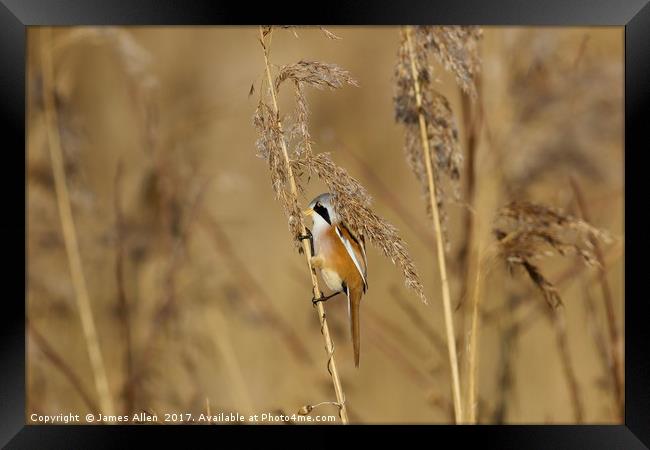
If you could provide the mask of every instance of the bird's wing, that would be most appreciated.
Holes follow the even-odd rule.
[[[353,236],[346,227],[344,227],[347,233],[344,233],[340,227],[336,226],[336,233],[346,249],[348,254],[355,265],[363,281],[365,291],[367,286],[366,277],[366,270],[365,251],[363,247]],[[359,257],[355,251],[353,245],[356,245],[361,248],[362,260]],[[350,236],[350,240],[347,236]]]
[[[364,292],[366,291],[368,287],[367,278],[367,259],[365,247],[365,239],[363,235],[364,234],[360,234],[360,245],[363,257],[364,265]]]
[[[358,238],[346,225],[342,222],[339,224],[350,237],[354,243],[356,243],[360,250],[361,255],[363,262],[362,268],[363,270],[363,275],[367,286],[367,259],[365,247],[365,240],[364,235],[360,232]]]

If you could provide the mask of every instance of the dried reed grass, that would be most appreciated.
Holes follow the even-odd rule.
[[[90,28],[74,28],[68,32],[58,34],[57,39],[43,45],[51,54],[49,59],[57,62],[56,70],[52,69],[50,74],[45,60],[41,65],[43,84],[48,83],[53,92],[52,108],[48,108],[48,94],[43,88],[37,92],[42,98],[45,105],[44,114],[48,116],[48,109],[56,112],[59,147],[61,151],[69,200],[73,208],[83,200],[85,196],[92,196],[76,183],[82,174],[79,164],[79,144],[83,136],[78,116],[70,104],[75,78],[69,76],[66,66],[73,57],[73,50],[87,46],[105,47],[112,51],[117,65],[123,72],[135,106],[141,118],[144,131],[143,147],[152,152],[158,148],[158,127],[156,99],[158,80],[151,70],[152,58],[148,51],[139,45],[130,32],[115,27]],[[136,395],[136,383],[137,375],[134,369],[134,354],[131,342],[130,308],[125,287],[124,268],[128,245],[126,241],[131,228],[123,216],[119,190],[121,182],[122,168],[118,164],[118,171],[114,180],[115,196],[113,200],[116,216],[115,233],[108,233],[116,239],[115,279],[117,290],[117,316],[122,325],[124,341],[124,366],[126,374],[121,391],[125,408],[129,413],[133,411]],[[170,231],[172,220],[166,220]],[[91,362],[98,359],[91,355]],[[155,157],[161,156],[156,152]]]
[[[509,398],[512,394],[513,389],[516,381],[515,372],[515,357],[519,348],[519,343],[521,336],[540,316],[539,311],[543,304],[539,302],[526,302],[528,308],[521,319],[517,320],[514,318],[513,311],[514,306],[517,302],[518,296],[511,296],[508,302],[507,308],[499,314],[499,320],[505,322],[505,328],[500,334],[500,353],[498,366],[499,370],[496,378],[497,380],[498,397],[497,402],[493,410],[492,421],[497,424],[501,424],[505,422],[507,418],[510,405]]]
[[[456,309],[459,313],[458,327],[460,331],[459,340],[459,347],[464,349],[466,336],[464,332],[466,312],[464,298],[469,294],[473,300],[467,357],[467,390],[466,394],[467,400],[465,408],[468,423],[477,424],[479,402],[478,393],[478,373],[479,341],[478,336],[481,318],[479,307],[482,277],[481,269],[482,250],[478,241],[480,236],[479,219],[475,217],[476,187],[477,183],[476,170],[476,165],[479,141],[484,122],[482,93],[480,89],[480,79],[476,79],[474,84],[476,88],[476,101],[472,102],[472,97],[461,88],[462,111],[464,124],[466,131],[466,154],[464,170],[464,198],[467,205],[464,212],[463,223],[463,234],[462,243],[458,251],[457,262],[460,274],[464,274],[464,285],[461,289]]]
[[[431,53],[443,67],[454,74],[457,82],[463,91],[473,98],[477,97],[476,79],[480,70],[479,45],[482,35],[482,30],[475,26],[425,26],[417,28],[421,33],[423,47]]]
[[[566,321],[565,315],[558,311],[546,309],[547,314],[552,322],[556,336],[556,345],[558,349],[563,370],[570,396],[572,405],[575,423],[579,424],[583,423],[584,417],[584,407],[581,390],[569,348]]]
[[[480,318],[481,283],[484,276],[482,269],[483,263],[482,261],[483,253],[479,245],[476,245],[475,257],[476,261],[473,268],[475,278],[473,281],[471,289],[472,297],[472,316],[469,345],[467,361],[468,361],[467,370],[467,394],[466,411],[468,423],[473,424],[477,423],[478,414],[477,410],[478,406],[478,401],[479,341],[478,336],[479,332]],[[469,272],[467,278],[469,280]]]
[[[616,406],[619,421],[624,419],[624,375],[623,358],[621,354],[621,348],[622,346],[616,318],[613,299],[607,276],[607,265],[601,247],[599,235],[590,230],[588,238],[598,263],[598,280],[600,285],[607,318],[607,324],[609,336],[609,349],[607,353],[609,361],[608,365],[610,368],[615,396]],[[580,216],[586,221],[590,220],[589,213],[585,199],[579,184],[575,178],[571,177],[570,182],[578,207]]]
[[[542,273],[535,261],[546,256],[576,254],[588,265],[599,266],[590,237],[609,243],[611,239],[607,233],[596,228],[584,221],[542,205],[524,201],[513,201],[498,211],[497,222],[494,232],[498,245],[498,252],[511,271],[517,266],[523,268],[531,280],[538,288],[550,306],[554,308],[561,305],[562,301],[556,288]]]
[[[405,125],[406,133],[405,148],[408,162],[421,184],[428,200],[427,207],[432,219],[435,234],[450,362],[456,424],[463,419],[457,354],[449,285],[445,257],[448,240],[446,236],[446,215],[444,207],[445,194],[441,180],[443,175],[456,184],[460,174],[460,165],[462,158],[458,141],[458,133],[449,101],[432,87],[433,71],[429,61],[429,54],[433,53],[446,67],[454,72],[462,88],[475,95],[473,75],[478,66],[477,58],[470,58],[473,53],[464,39],[475,42],[480,34],[473,36],[464,29],[440,29],[436,27],[404,27],[395,70],[396,92],[394,101],[396,119]],[[458,197],[457,185],[454,196]]]
[[[45,28],[42,34],[45,38],[41,56],[43,76],[42,76],[44,109],[47,125],[48,141],[59,213],[75,296],[97,393],[102,414],[114,414],[114,406],[97,333],[82,263],[76,229],[70,202],[70,196],[66,182],[66,175],[56,106],[55,95],[54,67],[52,60],[52,46],[51,29]]]
[[[459,348],[465,348],[465,320],[466,316],[465,299],[470,291],[475,277],[473,271],[479,270],[472,261],[479,261],[480,257],[473,255],[478,251],[477,246],[478,236],[475,229],[475,220],[476,186],[477,182],[476,171],[476,165],[479,142],[484,123],[483,112],[483,98],[480,89],[480,78],[475,81],[477,94],[474,103],[469,95],[461,87],[462,116],[465,130],[465,151],[463,180],[464,184],[463,195],[465,204],[462,229],[462,235],[457,253],[456,264],[459,273],[464,275],[464,282],[460,292],[455,310],[458,314]]]
[[[545,310],[554,327],[557,347],[570,395],[575,421],[580,424],[584,418],[584,409],[581,392],[569,349],[564,313],[558,309],[562,302],[558,289],[542,272],[535,260],[556,254],[562,256],[573,254],[578,256],[586,265],[601,266],[596,256],[594,242],[610,242],[611,238],[608,233],[598,229],[583,220],[546,206],[525,201],[513,201],[499,211],[497,219],[500,223],[494,231],[497,241],[496,251],[511,271],[516,266],[522,267],[528,276],[541,293],[551,308]]]
[[[119,162],[114,181],[114,199],[116,246],[115,273],[118,302],[118,316],[122,324],[124,344],[124,360],[125,380],[123,388],[123,393],[126,413],[130,415],[134,412],[135,396],[135,387],[133,383],[134,366],[133,361],[133,351],[131,331],[131,306],[127,298],[124,276],[124,266],[126,258],[125,229],[122,199],[123,163]]]
[[[209,179],[200,184],[185,210],[180,213],[182,221],[178,226],[179,230],[175,233],[170,229],[171,252],[165,268],[162,282],[164,286],[160,298],[157,302],[150,322],[150,326],[143,339],[144,345],[140,350],[137,358],[138,364],[134,369],[132,379],[128,382],[137,387],[152,369],[153,357],[160,344],[159,336],[165,331],[165,326],[174,318],[177,311],[177,296],[176,279],[179,270],[184,261],[185,254],[184,249],[192,229],[202,206],[202,201],[209,184]]]
[[[134,126],[135,130],[142,133],[143,147],[155,166],[149,169],[146,185],[151,187],[151,195],[143,199],[136,197],[136,206],[147,205],[148,222],[144,225],[131,223],[133,219],[128,215],[131,207],[128,194],[134,191],[131,188],[133,176],[138,175],[136,167],[130,166],[128,176],[125,176],[124,206],[128,206],[121,214],[118,181],[122,174],[118,171],[115,180],[116,225],[112,233],[112,223],[100,228],[110,230],[100,236],[102,249],[108,241],[109,253],[118,252],[114,267],[112,265],[113,257],[106,258],[110,266],[102,268],[102,273],[112,273],[114,269],[115,277],[108,277],[117,284],[117,295],[110,300],[118,300],[118,326],[111,322],[111,326],[117,331],[124,329],[124,333],[120,332],[118,344],[128,345],[129,320],[133,320],[133,349],[138,351],[132,355],[139,370],[128,377],[129,381],[123,391],[125,405],[136,403],[134,410],[143,401],[172,402],[173,405],[195,409],[205,396],[201,380],[202,368],[185,353],[182,354],[180,365],[191,375],[190,398],[183,398],[183,390],[166,393],[159,381],[173,380],[173,375],[163,372],[163,364],[157,364],[153,369],[159,370],[160,379],[154,377],[140,378],[142,368],[152,365],[163,351],[173,352],[169,342],[158,332],[155,335],[147,333],[151,317],[141,308],[136,316],[135,304],[139,294],[147,294],[141,290],[141,272],[146,272],[147,278],[153,266],[148,263],[160,263],[160,259],[147,261],[148,256],[163,256],[169,252],[174,262],[162,276],[165,286],[177,291],[158,300],[162,300],[160,306],[168,305],[167,299],[172,301],[169,308],[157,309],[154,305],[157,328],[167,329],[170,317],[176,316],[174,325],[181,326],[196,310],[188,313],[185,308],[173,308],[173,302],[195,296],[185,292],[185,284],[200,283],[197,280],[188,282],[187,275],[194,272],[194,267],[183,270],[180,256],[191,249],[193,254],[187,256],[188,265],[196,263],[205,254],[203,249],[194,254],[193,237],[190,243],[179,237],[184,234],[180,225],[184,215],[181,207],[187,196],[186,192],[174,192],[180,178],[176,178],[172,160],[167,155],[174,145],[178,144],[178,132],[188,133],[177,124],[190,124],[196,127],[195,115],[174,113],[170,116],[169,111],[158,111],[155,95],[156,77],[149,73],[148,62],[152,61],[147,51],[140,48],[141,52],[129,46],[138,45],[131,33],[104,28],[99,30],[74,28],[71,33],[63,31],[56,34],[57,40],[53,43],[54,60],[56,69],[53,82],[65,176],[71,208],[77,218],[79,244],[84,255],[84,268],[89,281],[97,279],[97,272],[91,272],[97,263],[97,247],[86,246],[89,241],[95,241],[96,236],[87,227],[82,230],[82,219],[85,226],[91,222],[86,220],[87,215],[80,215],[80,207],[84,206],[82,196],[76,194],[82,190],[79,181],[83,181],[84,172],[93,169],[85,164],[84,147],[78,144],[84,138],[81,127],[74,124],[76,103],[82,97],[71,86],[69,74],[73,73],[70,69],[59,65],[62,60],[74,66],[77,53],[67,52],[74,45],[86,43],[106,45],[115,49],[116,61],[128,79],[128,85],[136,95],[131,96],[142,117],[142,123]],[[590,42],[585,38],[578,47],[577,39],[559,42],[553,34],[533,30],[517,30],[516,33],[506,30],[502,34],[491,34],[491,37],[505,37],[505,41],[498,41],[496,46],[491,38],[487,51],[502,51],[504,42],[507,60],[512,55],[512,66],[506,64],[497,79],[492,71],[485,74],[486,98],[490,99],[492,89],[498,88],[505,82],[513,99],[504,99],[498,108],[491,107],[482,131],[486,134],[473,136],[483,144],[494,147],[494,155],[501,158],[494,170],[505,172],[504,179],[494,185],[498,189],[505,187],[506,192],[512,195],[521,187],[543,194],[548,185],[537,181],[546,181],[546,175],[555,177],[560,170],[570,167],[591,181],[607,181],[615,171],[604,170],[598,160],[595,147],[589,148],[593,138],[606,141],[597,144],[603,152],[614,148],[608,139],[615,137],[617,96],[610,93],[614,88],[610,82],[617,79],[613,74],[610,61],[605,58],[600,65],[594,55],[603,56],[603,53],[589,51]],[[454,316],[456,330],[460,332],[456,340],[460,360],[463,360],[463,338],[468,342],[467,363],[465,372],[459,365],[461,387],[468,390],[462,404],[466,420],[474,423],[491,414],[501,415],[501,421],[515,418],[507,409],[515,403],[515,394],[527,396],[530,388],[535,388],[531,383],[521,384],[519,374],[514,371],[520,365],[516,363],[517,338],[531,328],[532,321],[549,316],[564,377],[567,380],[567,397],[572,403],[567,405],[558,405],[557,413],[569,406],[574,418],[581,412],[589,419],[595,411],[585,410],[584,406],[590,405],[596,397],[586,397],[584,406],[580,406],[580,384],[589,365],[579,366],[585,360],[582,356],[572,363],[570,354],[563,352],[579,342],[580,336],[569,336],[563,324],[562,309],[552,309],[527,291],[520,292],[519,300],[511,301],[509,297],[504,308],[501,306],[488,310],[483,305],[497,292],[492,293],[490,286],[483,279],[488,274],[486,264],[480,265],[481,255],[476,252],[482,249],[471,239],[475,232],[463,232],[458,242],[454,241],[454,247],[459,246],[458,252],[466,261],[446,260],[451,277],[466,270],[464,283],[459,281],[461,292],[459,298],[471,301],[466,302],[467,311],[460,311],[460,314],[472,314],[469,334],[461,332],[465,327],[459,321],[464,315]],[[609,306],[616,305],[616,289],[619,278],[608,272],[619,266],[620,247],[606,253],[600,247],[604,241],[594,238],[588,230],[562,229],[562,221],[551,217],[548,222],[557,222],[560,228],[546,231],[551,237],[543,233],[521,231],[502,246],[509,247],[516,260],[505,259],[508,266],[533,280],[530,289],[540,289],[547,301],[560,303],[560,295],[568,307],[575,307],[570,298],[564,298],[563,286],[579,277],[584,277],[582,287],[588,328],[593,334],[596,347],[608,379],[612,381],[605,384],[601,376],[597,388],[612,395],[613,403],[620,418],[623,412],[623,384],[615,380],[622,380],[622,336],[616,310]],[[270,66],[276,77],[271,79],[283,95],[294,95],[296,110],[281,116],[279,114],[269,119],[283,118],[280,132],[287,143],[291,162],[288,166],[294,169],[294,176],[303,180],[315,174],[318,175],[313,168],[319,163],[323,171],[336,171],[339,163],[337,155],[314,162],[320,155],[311,155],[312,137],[307,122],[310,120],[307,98],[308,89],[338,89],[337,82],[341,86],[353,84],[345,80],[346,76],[340,67],[315,61],[300,61],[283,67]],[[434,193],[436,201],[442,195],[442,201],[438,201],[443,237],[445,236],[445,204],[459,186],[464,201],[472,205],[472,184],[479,193],[483,192],[483,182],[478,186],[474,177],[472,158],[476,156],[472,151],[472,130],[458,143],[458,132],[454,133],[454,113],[443,100],[432,95],[432,111],[445,119],[443,122],[428,124],[427,137],[430,140],[431,162],[437,184]],[[456,44],[446,42],[454,36],[461,42],[463,40],[452,32],[437,37],[438,27],[430,27],[433,37],[425,36],[423,46],[426,45],[429,59],[441,64],[451,71],[463,93],[461,94],[464,129],[468,130],[467,124],[474,125],[482,113],[480,81],[477,78],[477,72],[469,69],[471,67],[464,59],[473,57],[463,56],[463,44],[456,51],[457,59],[445,53]],[[394,345],[402,338],[408,347],[410,334],[400,335],[399,330],[393,330],[383,317],[369,311],[369,331],[386,361],[393,360],[397,369],[402,372],[402,377],[425,389],[429,376],[437,376],[441,367],[418,367],[409,360],[421,356],[417,348],[406,351]],[[52,313],[52,318],[69,320],[75,318],[65,300],[70,297],[68,286],[57,286],[51,280],[51,275],[46,276],[39,270],[31,267],[30,288],[34,301],[30,302],[30,313]],[[505,394],[494,410],[477,393],[479,365],[490,359],[491,340],[483,340],[483,334],[490,335],[489,330],[480,332],[483,327],[499,327],[505,319],[506,328],[499,329],[499,339],[503,338],[503,367],[500,367],[499,389]],[[56,221],[31,220],[32,217],[44,217],[44,214],[53,214],[56,203],[52,202],[46,211],[40,201],[38,215],[33,215],[33,202],[30,205],[30,223],[34,222],[41,231],[30,236],[32,251],[47,249],[58,252],[64,250],[64,239],[56,238]],[[382,189],[380,184],[365,174],[373,168],[366,164],[361,168],[353,166],[356,170],[362,170],[363,181],[368,180],[368,190],[396,211],[403,223],[397,224],[415,230],[421,240],[430,239],[431,230],[426,228],[426,222],[422,222],[424,228],[413,222],[390,197],[399,194],[399,190]],[[419,113],[415,106],[409,113],[408,99],[403,104],[404,125],[410,127],[414,164],[420,164],[421,178],[426,186],[427,205],[431,215],[430,193],[419,133]],[[396,299],[413,324],[429,341],[436,351],[441,351],[445,367],[448,351],[445,341],[426,321],[417,319],[427,318],[420,313],[419,306],[402,298]],[[247,282],[247,276],[235,272],[227,272],[236,277],[226,282],[230,285],[215,295],[225,293],[232,304],[251,305],[251,310],[266,310],[264,299],[254,294],[258,286],[253,286],[247,296],[248,288],[233,287],[231,286]],[[28,169],[30,182],[35,182],[42,192],[48,191],[55,194],[55,180],[47,163],[36,166],[29,162]],[[545,266],[536,262],[547,255],[576,255],[576,263],[566,270],[546,272]],[[56,398],[42,395],[42,380],[30,384],[30,406],[50,408],[45,400],[51,401]],[[589,195],[587,209],[595,211],[598,206],[606,204],[621,194],[606,186],[598,187],[609,190],[607,196]],[[73,372],[70,377],[44,349],[47,366],[59,371],[74,385],[93,386]],[[520,228],[520,220],[516,215],[506,215],[499,220],[511,226],[500,225],[496,228],[504,234],[503,239]],[[448,401],[449,394],[426,397],[431,405],[437,405],[446,412],[451,412],[453,421],[453,403]],[[90,409],[102,410],[92,389],[86,390],[86,398],[81,398]],[[328,318],[334,341],[348,331],[330,317]],[[424,74],[416,81],[432,90],[436,82],[432,70]],[[281,334],[282,325],[274,324],[264,312],[253,319],[272,326],[273,330]],[[504,108],[513,113],[512,121],[497,121],[492,115]],[[536,255],[527,259],[532,269],[517,261],[517,246],[524,247],[523,255]],[[142,349],[138,343],[143,338],[156,336],[149,341],[156,342],[157,354],[147,350],[153,344],[145,343]],[[144,238],[132,235],[132,231],[149,233],[154,226],[158,233],[155,238]],[[588,212],[576,197],[579,212],[575,216],[589,222]],[[488,120],[492,120],[492,127],[499,139],[505,136],[506,142],[492,143]],[[572,133],[567,125],[566,116],[576,117],[579,126]],[[237,391],[237,385],[232,398],[238,408],[247,402]],[[30,107],[42,103],[43,92],[37,92],[31,97]],[[223,361],[228,378],[237,377],[237,368],[227,367],[226,357]],[[280,145],[277,162],[279,170],[284,170],[285,161]],[[79,362],[62,353],[60,359],[71,367]],[[603,302],[599,305],[589,296],[602,291]],[[160,127],[158,115],[163,113],[173,120],[165,120],[165,127]],[[129,365],[127,357],[119,350],[119,365]],[[597,267],[591,274],[580,263],[585,261]],[[102,198],[100,192],[89,192],[96,195],[101,204],[110,204],[110,199]],[[238,378],[246,390],[251,374],[244,373],[246,379]],[[42,330],[46,336],[59,325],[53,324]],[[108,377],[120,372],[118,368],[107,367]],[[208,405],[208,409],[228,407],[218,400],[216,405]],[[463,211],[465,219],[478,218],[469,211]],[[325,36],[331,39],[339,38],[326,30],[321,30]],[[29,335],[38,350],[43,350],[30,331]],[[226,259],[230,253],[219,249],[214,238],[215,247]],[[29,132],[32,148],[40,148]],[[37,66],[34,78],[40,85],[40,74]],[[478,94],[478,106],[476,100],[472,103],[472,89]],[[463,223],[465,230],[472,230],[474,225],[468,225],[467,220]],[[587,236],[587,241],[593,241],[592,249],[580,237]],[[576,48],[575,58],[571,57],[572,47],[568,48],[565,43]],[[123,313],[134,307],[131,319]],[[355,421],[351,410],[347,407],[348,419]],[[530,414],[530,409],[522,408],[518,413]],[[150,389],[150,397],[143,395],[141,390]],[[268,88],[258,90],[266,96],[270,92]],[[199,338],[188,343],[199,347]],[[496,249],[502,248],[498,238],[494,245]],[[443,147],[456,145],[457,149],[452,151]],[[213,296],[208,294],[202,301],[211,301]],[[338,402],[324,402],[323,405],[339,405]],[[331,389],[330,379],[322,388]],[[482,271],[473,271],[472,265],[482,268]],[[110,187],[110,181],[101,180],[101,183]],[[511,285],[506,285],[506,293],[511,293]],[[93,186],[98,186],[100,180],[93,179]],[[266,104],[272,108],[267,113],[275,114],[269,101]],[[301,194],[301,182],[298,180],[298,194]],[[210,334],[216,340],[222,337],[217,334]],[[427,32],[414,28],[415,34]],[[347,395],[354,386],[346,386]],[[460,147],[463,147],[463,158],[460,159]],[[227,245],[228,234],[222,233]],[[294,27],[288,30],[298,36]],[[60,255],[49,256],[60,261]],[[115,286],[109,285],[109,296]],[[479,206],[486,197],[476,201]],[[44,302],[40,300],[53,298],[51,302]],[[570,56],[565,62],[562,54]],[[95,285],[95,280],[87,287],[92,288]],[[41,390],[40,403],[36,398]],[[204,221],[199,221],[199,226],[204,227]],[[509,35],[513,37],[508,48]],[[85,357],[82,352],[81,368]],[[250,321],[251,315],[242,318]],[[444,238],[446,248],[450,243]],[[609,321],[599,326],[601,320]],[[582,251],[593,253],[585,256]],[[588,133],[586,130],[595,130],[595,133]],[[441,147],[435,148],[435,140]],[[129,165],[135,161],[129,157]],[[538,285],[546,285],[546,291]],[[99,317],[96,317],[98,325],[101,325]],[[603,117],[607,117],[607,122],[602,122]],[[36,227],[30,226],[33,234]],[[71,400],[77,397],[74,391]],[[587,32],[594,37],[597,33]],[[141,327],[146,333],[139,333]],[[405,67],[409,75],[410,67]],[[612,89],[602,89],[603,85]],[[456,160],[456,170],[452,168]],[[487,371],[482,378],[487,379]],[[537,227],[538,224],[525,226]],[[503,124],[512,124],[511,128]],[[438,127],[435,133],[431,129]],[[467,289],[466,295],[461,289]],[[134,399],[137,390],[137,402]],[[487,391],[484,395],[489,400]],[[516,148],[516,150],[499,150]],[[281,181],[286,185],[287,179]],[[279,76],[284,70],[281,80]],[[97,224],[93,221],[93,229]],[[184,388],[186,396],[188,388]],[[208,285],[200,287],[207,289]]]
[[[446,248],[448,247],[447,230],[447,213],[444,204],[447,197],[446,190],[451,190],[454,199],[458,199],[460,195],[458,183],[463,159],[460,148],[457,124],[448,99],[434,87],[436,78],[434,69],[430,61],[431,54],[454,74],[462,90],[472,98],[476,97],[476,77],[479,67],[478,44],[481,34],[480,29],[472,27],[413,27],[410,34],[403,32],[394,73],[395,87],[395,119],[404,125],[406,133],[404,148],[408,162],[417,179],[421,182],[429,216],[432,217],[433,209],[429,201],[431,189],[427,173],[427,164],[431,164],[435,186],[434,191]],[[423,155],[422,147],[425,140],[431,150],[428,158]],[[420,126],[420,115],[424,116],[424,126]],[[416,84],[419,91],[419,104],[415,90]]]

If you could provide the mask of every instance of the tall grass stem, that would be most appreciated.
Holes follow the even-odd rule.
[[[452,379],[452,391],[453,395],[455,419],[457,424],[462,421],[462,408],[457,354],[451,304],[451,299],[444,252],[444,243],[441,230],[440,218],[436,196],[436,189],[431,161],[431,151],[428,137],[426,120],[422,110],[422,98],[418,78],[418,73],[415,63],[415,57],[412,39],[412,27],[406,27],[405,31],[409,53],[411,69],[415,92],[421,136],[421,141],[423,150],[429,188],[429,198],[431,206],[436,241],[438,264],[440,274],[446,332]]]

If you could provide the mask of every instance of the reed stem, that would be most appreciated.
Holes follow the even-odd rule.
[[[625,405],[624,398],[625,394],[624,385],[624,377],[623,358],[621,354],[621,344],[620,333],[618,329],[613,298],[607,277],[607,264],[601,247],[597,239],[590,235],[590,241],[593,246],[596,257],[599,264],[598,269],[598,276],[607,318],[607,327],[609,335],[609,366],[613,382],[616,404],[616,408],[619,420],[624,420],[625,412]],[[577,181],[574,177],[570,177],[570,183],[575,196],[580,214],[585,221],[590,222],[591,218],[587,208],[587,204]]]
[[[475,277],[472,295],[473,299],[472,310],[471,332],[469,346],[467,376],[468,376],[467,397],[467,420],[469,424],[477,424],[478,374],[479,367],[478,362],[478,338],[480,319],[479,307],[481,291],[481,271],[482,267],[480,250],[477,245],[476,250]]]
[[[563,310],[559,309],[549,312],[551,321],[554,327],[556,336],[556,341],[563,371],[566,381],[570,396],[571,405],[573,410],[574,420],[577,425],[583,423],[584,415],[584,410],[578,378],[573,365],[568,343],[567,328],[565,315]]]
[[[123,388],[124,408],[129,416],[134,412],[135,396],[135,385],[133,381],[134,368],[133,363],[133,347],[131,333],[132,326],[130,305],[126,294],[124,269],[126,256],[125,234],[121,195],[123,172],[123,165],[121,161],[118,164],[114,181],[114,197],[116,244],[115,273],[117,290],[119,318],[121,322],[124,342],[124,362],[125,380]]]
[[[433,221],[436,241],[438,264],[440,275],[447,340],[452,379],[452,389],[454,404],[454,410],[456,423],[460,423],[463,418],[458,367],[458,360],[456,348],[455,335],[452,313],[450,292],[448,280],[438,206],[436,199],[436,187],[434,181],[430,147],[428,137],[426,120],[422,111],[422,100],[418,78],[418,73],[415,62],[414,50],[411,35],[412,31],[411,27],[406,27],[405,31],[411,68],[411,73],[414,84],[420,131],[429,188],[429,196],[433,217]]]

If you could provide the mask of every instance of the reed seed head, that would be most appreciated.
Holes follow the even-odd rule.
[[[407,287],[414,289],[423,302],[427,302],[413,262],[395,227],[376,214],[371,208],[371,197],[365,188],[344,169],[336,165],[328,153],[313,154],[311,146],[312,142],[308,124],[309,110],[305,94],[305,87],[335,90],[347,85],[359,86],[349,72],[334,64],[302,60],[296,63],[281,66],[266,96],[263,89],[253,122],[261,136],[257,142],[258,155],[268,161],[274,191],[288,218],[290,229],[296,243],[300,233],[300,213],[295,195],[290,190],[290,170],[298,190],[302,192],[305,175],[316,174],[333,195],[335,208],[352,232],[376,245],[402,272]],[[294,115],[288,117],[287,123],[280,124],[278,111],[266,103],[266,97],[272,97],[270,89],[279,94],[281,86],[288,81],[293,81],[296,104]],[[282,147],[288,148],[289,165],[284,158]],[[271,32],[264,29],[263,36]],[[266,49],[263,39],[261,45]]]
[[[454,74],[457,82],[463,91],[472,97],[476,99],[476,78],[480,70],[479,45],[482,35],[482,30],[475,26],[423,26],[417,28],[425,47],[431,53],[444,68]]]
[[[421,184],[424,198],[429,198],[429,188],[419,126],[419,114],[424,115],[431,154],[431,163],[436,190],[435,196],[440,216],[440,223],[445,242],[448,247],[447,231],[447,213],[444,207],[447,189],[452,191],[455,200],[460,197],[458,183],[462,161],[458,130],[449,100],[434,88],[435,73],[430,60],[432,55],[446,68],[455,74],[459,86],[471,96],[476,97],[475,77],[479,69],[478,44],[481,34],[480,29],[473,27],[414,27],[415,31],[412,38],[413,56],[418,80],[414,79],[411,67],[411,57],[406,36],[403,32],[394,73],[395,85],[394,105],[396,121],[405,125],[406,134],[404,146],[407,162]],[[417,107],[415,86],[416,81],[420,88],[422,108]],[[427,202],[427,214],[431,217],[431,204]],[[450,189],[444,185],[450,185]]]
[[[524,201],[513,201],[498,211],[494,233],[499,254],[511,271],[517,266],[522,267],[544,296],[551,307],[558,307],[561,303],[561,299],[555,287],[542,273],[540,268],[533,262],[544,257],[556,255],[567,256],[572,254],[577,255],[588,265],[599,265],[595,254],[592,238],[609,243],[611,239],[607,233],[596,228],[584,221],[547,206]]]

